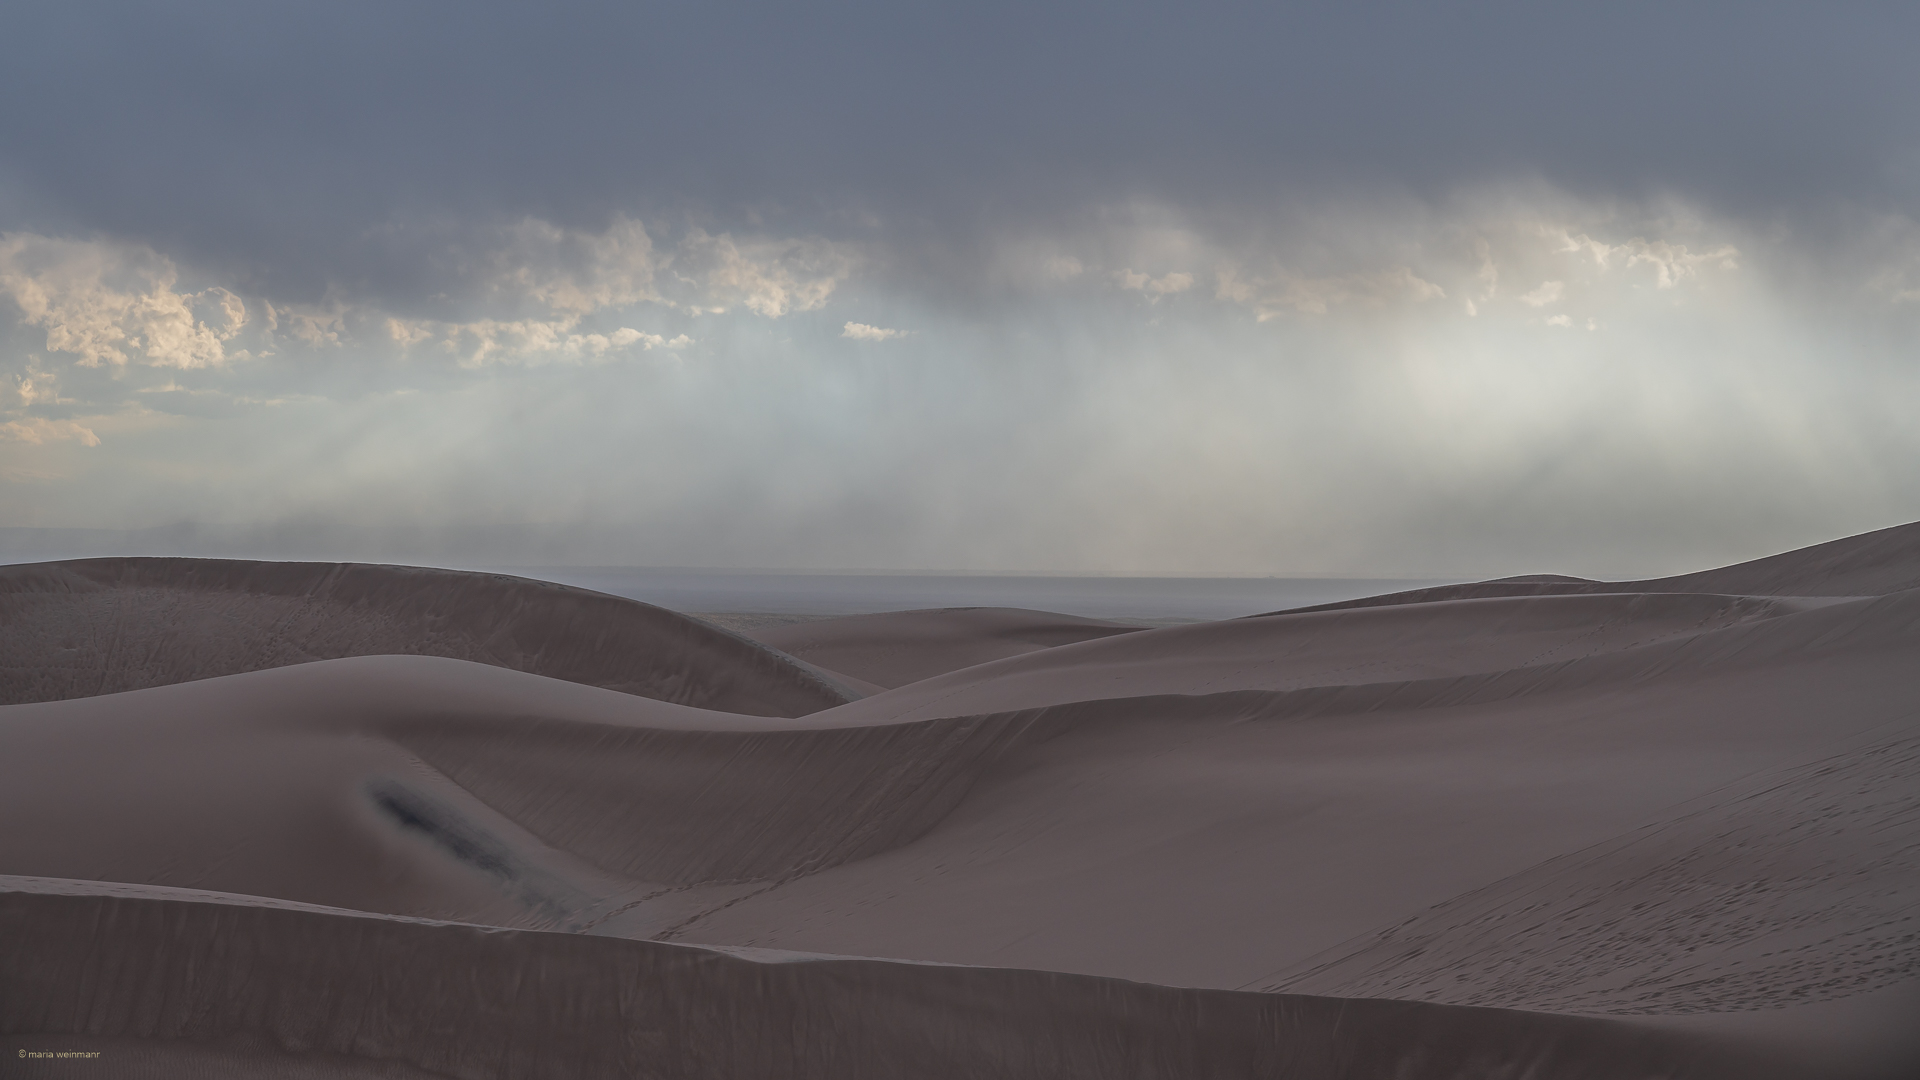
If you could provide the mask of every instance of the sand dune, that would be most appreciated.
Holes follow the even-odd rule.
[[[856,704],[848,713],[897,719],[1028,708],[1079,700],[1393,684],[1540,668],[1687,638],[1705,632],[1813,609],[1815,605],[1753,597],[1623,594],[1453,601],[1272,616],[1166,628],[1069,645],[955,671]]]
[[[13,879],[0,892],[1,957],[20,978],[10,1014],[37,1029],[73,1031],[60,1045],[102,1045],[107,1059],[155,1070],[183,1063],[169,1050],[184,1043],[235,1075],[275,1071],[303,1058],[391,1062],[452,1077],[607,1076],[839,1077],[1000,1076],[1023,1078],[1516,1075],[1521,1071],[1571,1077],[1667,1074],[1739,1078],[1793,1075],[1775,1062],[1708,1040],[1596,1020],[1424,1004],[1178,989],[1051,973],[709,949],[396,919],[208,894],[126,893],[67,883]],[[59,943],[80,934],[98,946],[78,963]],[[157,999],[150,990],[157,981],[181,988]],[[124,954],[143,957],[138,967],[113,961]],[[355,1000],[343,1009],[339,991],[351,987]]]
[[[914,839],[946,814],[980,769],[1030,726],[1018,718],[964,718],[912,724],[794,729],[789,721],[699,710],[465,662],[432,657],[384,656],[327,661],[102,697],[10,707],[0,731],[0,819],[60,824],[0,833],[0,864],[19,873],[217,889],[398,914],[456,916],[522,925],[577,925],[593,918],[596,902],[666,887],[787,878]]]
[[[749,634],[754,639],[833,672],[884,688],[893,688],[963,668],[1063,645],[1139,631],[1138,627],[1045,612],[1000,608],[950,608],[860,615],[773,627]]]
[[[1915,893],[1920,890],[1920,834],[1903,825],[1920,814],[1920,737],[1880,732],[1828,757],[1754,774],[1686,805],[1658,823],[1539,865],[1431,908],[1412,920],[1347,943],[1263,981],[1260,988],[1613,1014],[1700,1013],[1792,1004],[1811,993],[1833,996],[1874,993],[1920,977],[1920,958],[1911,947]],[[1724,905],[1743,894],[1739,918],[1729,918]]]
[[[1698,592],[1782,596],[1858,596],[1881,595],[1920,588],[1920,523],[1910,523],[1735,565],[1665,578],[1618,582],[1606,582],[1552,575],[1533,575],[1417,590],[1295,609],[1309,611],[1458,599],[1600,593]]]
[[[410,580],[396,568],[348,568],[362,599],[315,567],[281,572],[217,563],[213,585],[176,566],[164,587],[141,565],[60,593],[61,567],[12,570],[30,658],[82,596],[90,622],[122,636],[69,651],[65,686],[155,684],[0,708],[0,1030],[89,1042],[155,1075],[1111,1076],[1471,1077],[1894,1076],[1920,1058],[1903,1021],[1920,1009],[1920,592],[1895,588],[1920,561],[1920,531],[1910,527],[1659,584],[1506,581],[1507,595],[1437,595],[1149,631],[1006,609],[895,613],[780,627],[755,646],[568,592],[515,601],[511,619],[481,609],[538,587],[456,574],[381,607],[378,580]],[[832,683],[771,646],[890,690],[787,718],[714,704]],[[641,672],[691,702],[563,676],[565,635],[634,625],[643,646],[602,644],[596,671]],[[323,659],[311,642],[380,642],[419,626],[455,645]],[[276,651],[217,625],[225,610],[246,627],[293,625],[305,652]],[[143,645],[138,621],[163,610],[211,614],[158,631]]]
[[[1757,773],[1820,761],[1846,740],[1897,731],[1914,719],[1911,675],[1920,640],[1912,630],[1881,648],[1722,668],[1649,665],[1651,673],[1618,686],[1586,681],[1464,704],[1324,712],[1302,707],[1297,695],[1230,694],[1091,702],[1035,710],[1036,723],[1068,724],[1066,732],[1022,749],[933,832],[900,850],[788,883],[719,911],[690,930],[695,940],[1064,969],[1191,985],[1242,986],[1348,938],[1398,923],[1470,889],[1681,814],[1686,804]],[[1714,908],[1735,923],[1753,912],[1736,889]],[[1920,620],[1920,596],[1900,613],[1909,626]],[[1856,930],[1841,904],[1834,932]],[[1915,896],[1899,892],[1904,918],[1915,914]]]
[[[800,716],[859,696],[815,669],[728,632],[658,607],[566,586],[499,575],[393,566],[274,563],[189,559],[95,559],[0,568],[0,704],[60,700],[348,656],[416,653],[465,659],[674,702],[760,715]]]

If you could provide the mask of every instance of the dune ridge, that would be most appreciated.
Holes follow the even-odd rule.
[[[840,674],[889,689],[999,659],[1069,644],[1140,631],[1140,627],[1038,611],[1004,608],[949,608],[860,615],[766,628],[748,635],[756,640]]]
[[[1491,598],[1366,609],[1310,612],[1142,631],[1126,637],[1090,640],[965,668],[854,703],[831,716],[918,718],[1100,699],[1239,691],[1303,692],[1449,684],[1476,679],[1536,676],[1611,654],[1637,654],[1660,645],[1712,638],[1715,631],[1815,610],[1817,606],[1756,597],[1620,594],[1529,599]]]
[[[797,716],[843,703],[860,695],[812,666],[721,628],[651,605],[566,586],[497,574],[362,564],[260,563],[232,560],[164,558],[111,558],[0,567],[0,703],[13,704],[96,695],[325,659],[394,653],[434,655],[480,662],[672,702],[758,715]]]
[[[1872,596],[1920,588],[1920,523],[1909,523],[1724,567],[1661,578],[1611,582],[1552,575],[1531,575],[1414,590],[1292,609],[1297,612],[1433,602],[1438,600],[1606,593],[1697,592],[1781,596]]]

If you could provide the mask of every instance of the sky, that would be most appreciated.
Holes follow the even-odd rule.
[[[1473,577],[1542,572],[1621,577],[1688,571],[1920,518],[1920,67],[1913,5],[996,3],[254,4],[169,1],[12,10],[0,35],[0,530],[114,530],[155,552],[388,561],[1018,572]]]

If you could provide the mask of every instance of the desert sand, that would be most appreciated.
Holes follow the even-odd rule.
[[[0,568],[0,1031],[0,1071],[10,1076],[565,1077],[1875,1078],[1920,1075],[1920,524],[1700,573],[1637,583],[1537,577],[1452,586],[1213,623],[1147,628],[1010,608],[899,612],[774,625],[745,636],[648,604],[502,575],[381,566],[116,558]]]

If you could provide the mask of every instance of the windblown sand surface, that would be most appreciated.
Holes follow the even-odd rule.
[[[1899,1077],[1920,1073],[1920,525],[1907,526],[1720,570],[1649,582],[1513,579],[1208,624],[1147,629],[1010,608],[906,612],[776,625],[741,636],[646,605],[515,578],[389,567],[109,559],[0,569],[0,879],[0,1069],[23,1075],[483,1077]],[[37,1050],[99,1052],[86,1062],[16,1058]]]

